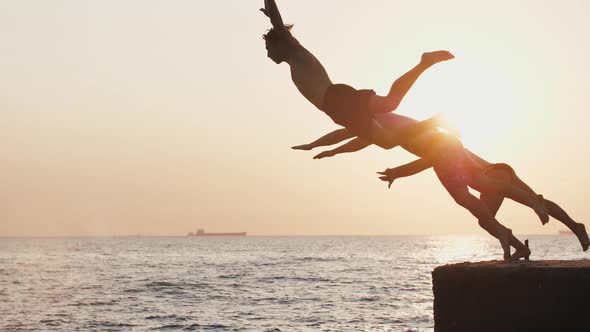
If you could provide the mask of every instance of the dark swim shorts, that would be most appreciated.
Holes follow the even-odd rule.
[[[345,84],[332,84],[326,91],[324,99],[323,111],[336,123],[347,128],[354,134],[359,137],[369,140],[372,136],[373,119],[372,114],[369,109],[369,101],[376,93],[372,90],[357,90]]]

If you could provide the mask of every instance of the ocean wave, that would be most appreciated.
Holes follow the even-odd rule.
[[[92,300],[94,301],[79,302],[68,304],[68,306],[77,306],[75,307],[82,306],[112,306],[118,304],[118,301],[114,300],[105,301],[101,300]]]
[[[145,319],[150,320],[165,319],[169,319],[185,321],[189,319],[190,318],[180,316],[173,314],[171,315],[162,315],[164,316],[158,315],[151,315],[147,317],[145,317]]]
[[[44,319],[39,322],[45,325],[55,327],[60,326],[66,324],[67,324],[71,321],[57,318],[59,319]]]
[[[378,296],[365,296],[367,297],[362,297],[357,299],[356,301],[363,302],[376,302],[381,300],[382,298]]]
[[[100,330],[104,330],[108,329],[112,331],[113,329],[117,329],[126,330],[126,328],[134,327],[137,325],[132,324],[116,322],[106,321],[90,321],[83,327],[89,330],[94,329]]]
[[[170,282],[162,281],[153,281],[145,285],[147,287],[181,287],[178,285]]]
[[[155,327],[150,330],[178,330],[183,329],[187,326],[180,324],[169,324],[158,327]]]
[[[297,258],[293,260],[293,261],[318,262],[332,262],[341,261],[345,261],[349,258],[339,257],[321,257],[307,256],[305,257]]]
[[[150,329],[168,331],[262,331],[271,332],[294,331],[403,331],[412,328],[425,332],[433,330],[431,272],[434,265],[438,264],[441,245],[453,252],[453,244],[442,239],[439,245],[420,249],[424,242],[439,241],[428,238],[377,241],[373,238],[298,238],[290,240],[287,247],[277,246],[276,238],[253,238],[242,241],[221,240],[213,242],[191,241],[175,238],[157,238],[101,240],[99,251],[96,245],[82,245],[79,253],[67,249],[69,239],[44,240],[44,246],[30,246],[30,240],[15,241],[16,251],[27,263],[18,265],[16,258],[5,259],[6,253],[0,251],[0,306],[0,331],[144,331]],[[535,238],[538,244],[537,255],[546,259],[587,259],[587,253],[580,252],[575,241],[568,237]],[[466,252],[453,260],[493,259],[500,249],[488,250],[484,241],[485,249],[475,253]],[[94,251],[113,253],[107,260],[97,260]],[[76,239],[76,243],[97,243],[94,239]],[[498,245],[490,239],[489,249]],[[222,257],[218,247],[224,245]]]
[[[247,275],[245,274],[228,274],[226,275],[220,275],[216,278],[225,279],[236,279],[241,278]]]
[[[314,283],[319,282],[330,282],[334,280],[325,278],[318,277],[292,277],[291,280],[297,281],[310,282]]]
[[[182,330],[193,331],[197,329],[200,330],[209,330],[216,331],[220,330],[231,331],[238,331],[238,329],[232,328],[228,326],[220,324],[214,324],[206,325],[194,323],[189,325],[181,324],[169,324],[157,327],[152,328],[151,330],[164,330],[162,331],[171,330]]]
[[[123,290],[123,292],[130,293],[138,293],[146,291],[144,289],[130,288],[132,289],[127,289]]]

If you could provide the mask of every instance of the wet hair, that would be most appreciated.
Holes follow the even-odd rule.
[[[274,27],[268,30],[267,33],[262,36],[264,40],[268,43],[273,44],[290,36],[291,36],[290,31],[294,25],[290,24],[286,24],[284,25],[285,29],[278,29]]]

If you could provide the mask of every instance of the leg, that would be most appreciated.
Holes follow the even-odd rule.
[[[545,199],[545,204],[548,208],[549,214],[560,221],[572,231],[577,237],[582,247],[583,251],[587,251],[590,245],[590,241],[584,225],[584,224],[575,222],[560,206],[553,202]]]
[[[578,223],[573,220],[559,205],[552,201],[544,199],[544,205],[546,206],[549,215],[563,223],[567,227],[576,235],[582,246],[583,251],[587,251],[590,245],[590,241],[586,232],[584,224]],[[516,173],[513,173],[513,182],[516,186],[534,193],[533,189],[529,186],[516,175]]]
[[[472,175],[470,186],[475,189],[483,193],[484,192],[498,193],[505,197],[507,197],[517,202],[532,208],[544,224],[548,222],[548,213],[545,207],[543,199],[541,195],[536,195],[528,191],[522,189],[512,184],[508,181],[498,180],[487,175],[480,171],[476,172]],[[469,162],[470,159],[466,158]]]
[[[354,137],[354,136],[347,128],[342,128],[329,133],[312,142],[312,143],[295,146],[292,147],[292,149],[299,150],[310,150],[317,147],[323,146],[327,146],[339,143],[347,139]]]
[[[576,225],[582,225],[577,223],[572,219],[569,216],[560,206],[553,202],[546,199],[544,199],[544,204],[548,210],[548,214],[562,222],[562,223],[575,233]],[[521,179],[520,179],[512,168],[512,167],[506,164],[506,167],[509,168],[512,173],[511,176],[511,182],[516,186],[523,190],[531,193],[536,195],[535,191],[529,186]]]
[[[397,108],[407,93],[422,73],[436,63],[452,59],[454,56],[447,51],[436,51],[432,52],[424,53],[419,64],[394,81],[387,96],[383,97],[374,98],[371,107],[372,113],[391,112]]]
[[[503,202],[504,198],[500,193],[486,192],[480,194],[480,199],[489,209],[491,213],[495,216]],[[513,235],[512,235],[510,239],[510,245],[516,249],[515,253],[507,258],[514,260],[518,260],[520,258],[527,258],[531,255],[530,249],[526,246],[519,240]],[[485,173],[489,176],[495,179],[499,180],[510,181],[512,174],[503,169],[495,169]],[[481,219],[478,223],[482,224]],[[506,257],[503,258],[507,259]]]
[[[582,247],[583,251],[587,251],[590,245],[590,241],[584,225],[576,222],[557,204],[550,200],[544,199],[544,204],[546,207],[549,215],[563,223],[567,227],[576,235]],[[500,172],[506,174],[503,179],[506,179],[506,175],[509,176],[511,183],[522,190],[536,195],[535,191],[521,179],[517,175],[510,165],[505,164],[504,168],[492,171],[487,173],[490,176],[496,178]]]
[[[439,168],[435,165],[435,171],[439,179],[448,192],[452,196],[456,203],[465,208],[479,220],[480,226],[493,236],[499,240],[504,252],[504,259],[510,259],[510,240],[512,236],[511,230],[505,227],[498,222],[485,204],[480,200],[470,194],[466,184],[462,184],[457,180],[453,176],[452,170]]]

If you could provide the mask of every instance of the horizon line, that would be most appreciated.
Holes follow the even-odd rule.
[[[0,239],[37,238],[192,238],[196,237],[213,238],[233,238],[256,237],[407,237],[430,236],[485,236],[485,234],[457,233],[445,233],[443,234],[265,234],[248,234],[244,236],[197,236],[179,235],[153,234],[147,235],[141,234],[119,235],[0,235]],[[515,234],[521,236],[538,236],[565,235],[557,233],[521,233]]]

